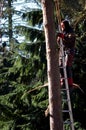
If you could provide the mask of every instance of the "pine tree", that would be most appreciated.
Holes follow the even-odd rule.
[[[59,65],[58,60],[59,60],[58,56],[58,52],[56,46],[55,28],[54,13],[54,8],[52,0],[46,0],[48,1],[44,0],[46,1],[42,1],[43,11],[43,20],[45,33],[46,45],[47,61],[47,67],[48,79],[48,83],[49,87],[48,85],[49,101],[49,105],[50,121],[50,130],[56,130],[58,129],[63,130],[62,117],[61,100],[61,98],[60,93],[61,95],[60,88],[60,78],[59,67],[58,67]]]
[[[42,86],[46,81],[47,83],[47,71],[46,54],[45,41],[43,28],[42,21],[43,21],[42,14],[42,9],[31,9],[24,12],[18,11],[14,9],[11,6],[12,16],[14,15],[12,14],[18,14],[21,18],[22,16],[22,21],[27,21],[28,25],[21,24],[13,26],[14,20],[12,21],[12,25],[10,26],[9,24],[9,28],[8,30],[6,24],[4,27],[6,27],[2,29],[2,34],[8,36],[9,29],[18,36],[21,35],[21,36],[25,36],[25,41],[21,42],[18,41],[17,38],[12,35],[11,44],[9,45],[4,42],[0,48],[0,103],[0,128],[1,130],[8,129],[13,129],[32,130],[36,129],[39,130],[39,129],[43,130],[47,129],[49,130],[49,117],[44,117],[44,112],[48,105],[48,94],[47,85],[44,87],[39,87],[37,86]],[[86,50],[85,42],[86,38],[85,37],[85,18],[86,14],[85,7],[85,0],[71,1],[65,0],[61,2],[61,8],[62,18],[65,18],[66,15],[68,15],[70,19],[75,28],[77,38],[76,43],[77,52],[76,54],[73,68],[74,72],[74,80],[78,83],[79,83],[81,88],[85,91],[85,79],[86,75],[85,68],[85,59],[86,61],[85,54],[85,48]],[[72,103],[74,115],[74,118],[76,122],[76,129],[80,129],[81,126],[84,130],[86,127],[85,119],[83,122],[83,116],[84,116],[86,112],[85,99],[85,94],[82,94],[80,90],[76,89],[73,94],[72,97]],[[7,18],[9,14],[9,8],[7,8],[8,2],[6,0],[4,5],[6,8],[4,8],[3,13],[3,18],[7,19]],[[8,51],[7,52],[6,47],[8,46],[10,47]],[[70,10],[71,7],[71,12]],[[33,91],[30,90],[35,90]]]

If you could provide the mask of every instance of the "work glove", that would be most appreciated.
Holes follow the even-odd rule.
[[[62,33],[58,33],[57,36],[63,39],[64,38],[64,34]]]

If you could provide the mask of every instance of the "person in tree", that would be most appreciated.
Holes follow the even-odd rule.
[[[73,29],[70,25],[68,21],[69,20],[63,20],[61,23],[61,25],[62,33],[58,33],[57,36],[57,41],[59,44],[59,39],[62,38],[64,49],[64,53],[65,51],[67,55],[67,59],[65,60],[66,64],[67,75],[69,88],[72,89],[70,88],[78,87],[76,86],[78,85],[73,83],[72,70],[72,65],[74,57],[75,51],[75,34]],[[64,69],[60,69],[61,73],[61,74],[62,79],[64,77],[63,70]],[[61,61],[60,64],[61,65],[62,65]]]

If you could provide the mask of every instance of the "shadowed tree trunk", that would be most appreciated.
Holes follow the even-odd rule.
[[[11,42],[12,38],[12,13],[11,4],[11,0],[8,0],[8,4],[9,10],[8,8],[9,11],[8,12],[9,16],[8,14],[8,20],[9,32],[9,44]]]
[[[48,79],[49,87],[48,85],[49,99],[49,104],[50,120],[50,130],[63,130],[62,112],[61,101],[60,79],[59,65],[58,50],[56,42],[55,29],[54,12],[54,4],[52,0],[42,0],[41,3],[42,1],[43,13],[43,19],[45,35],[46,43],[47,62],[47,69]]]

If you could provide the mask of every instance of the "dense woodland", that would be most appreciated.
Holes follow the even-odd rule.
[[[5,19],[7,22],[7,24],[4,23],[0,28],[0,36],[4,37],[4,35],[9,37],[8,41],[2,41],[0,48],[0,130],[49,130],[49,116],[45,117],[45,111],[48,105],[48,89],[46,84],[43,88],[43,85],[47,83],[47,71],[46,50],[45,39],[44,35],[43,24],[42,10],[40,1],[35,0],[29,1],[31,0],[25,0],[25,3],[36,3],[37,8],[27,8],[22,11],[18,11],[13,7],[13,3],[18,0],[13,0],[5,1],[3,0],[4,5],[3,8],[2,19]],[[73,74],[74,82],[80,85],[80,86],[83,91],[77,88],[72,93],[71,97],[75,126],[76,130],[86,130],[86,117],[85,119],[86,113],[86,0],[61,0],[60,6],[62,19],[67,17],[70,21],[71,24],[75,30],[76,36],[76,52],[74,61],[73,66]],[[19,24],[15,24],[14,20],[11,18],[15,15],[18,15],[25,24],[21,24],[21,21]],[[58,31],[58,22],[56,16],[56,11],[55,14],[55,19],[56,31]],[[26,37],[23,41],[16,40],[17,36]],[[66,130],[69,130],[67,123],[66,125]],[[65,107],[65,103],[63,103],[62,106]],[[6,48],[9,47],[9,49]]]

